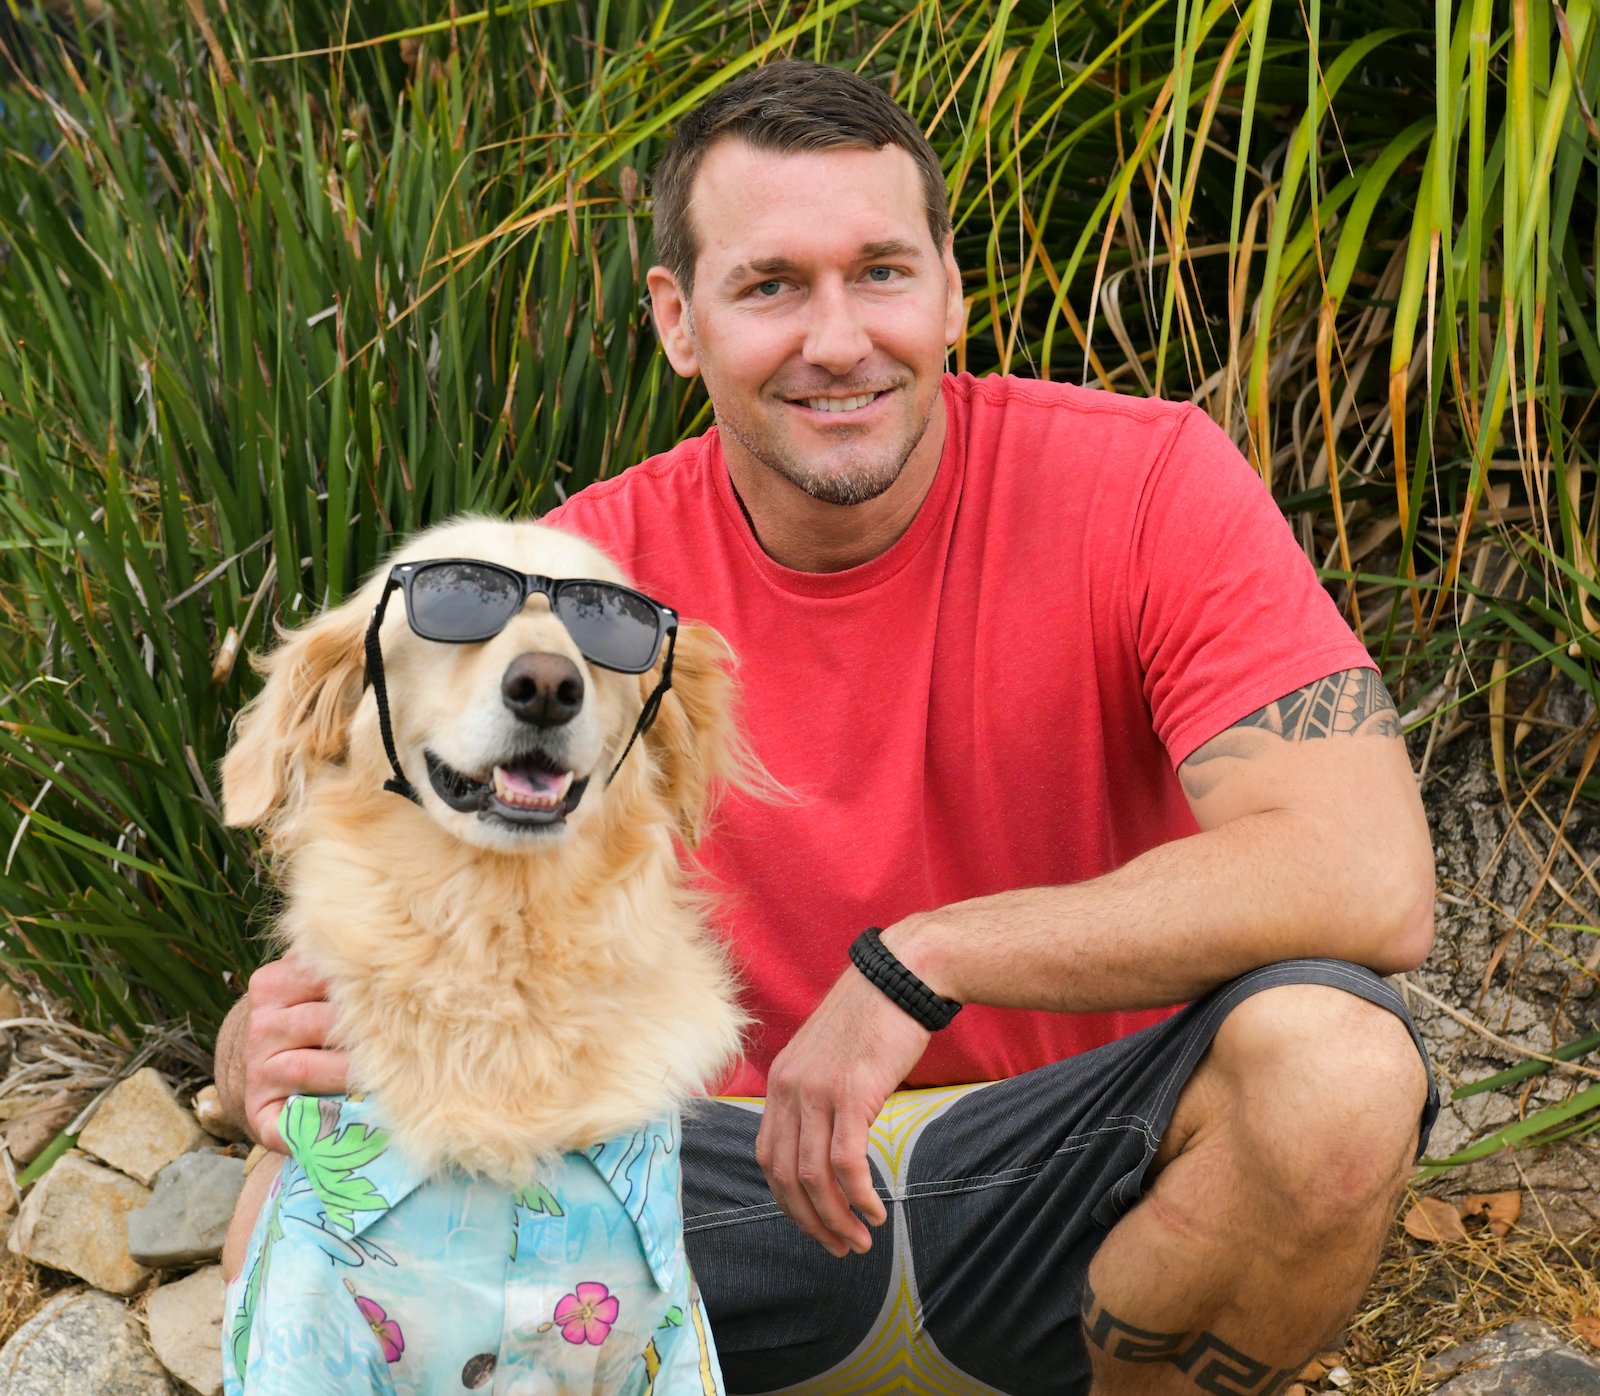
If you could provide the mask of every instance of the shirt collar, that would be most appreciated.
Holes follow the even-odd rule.
[[[321,1201],[330,1224],[357,1236],[432,1176],[391,1144],[373,1101],[359,1095],[339,1097],[291,1097],[280,1112],[279,1127],[286,1144]],[[610,1139],[576,1156],[593,1166],[632,1222],[653,1277],[663,1291],[671,1289],[681,1229],[680,1126],[676,1112],[670,1112],[637,1131]]]

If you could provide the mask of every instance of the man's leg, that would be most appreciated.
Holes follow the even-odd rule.
[[[1091,1264],[1082,1306],[1083,1334],[1092,1359],[1094,1396],[1165,1396],[1169,1393],[1276,1393],[1286,1388],[1307,1357],[1335,1337],[1370,1280],[1401,1189],[1412,1167],[1428,1080],[1405,1024],[1390,1012],[1329,986],[1298,984],[1264,990],[1231,1010],[1184,1091],[1147,1178],[1154,1186],[1106,1237]]]

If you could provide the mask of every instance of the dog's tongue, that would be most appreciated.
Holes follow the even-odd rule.
[[[570,785],[571,773],[556,774],[535,767],[505,766],[496,768],[496,784],[508,792],[541,800],[563,797]]]

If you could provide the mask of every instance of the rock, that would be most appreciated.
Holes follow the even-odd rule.
[[[1518,1228],[1563,1237],[1573,1237],[1600,1224],[1600,1146],[1592,1139],[1563,1141],[1547,1148],[1494,1156],[1449,1172],[1441,1181],[1448,1181],[1452,1193],[1491,1193],[1515,1189],[1523,1191],[1527,1200]]]
[[[246,1142],[249,1136],[231,1118],[224,1109],[215,1085],[207,1085],[196,1094],[193,1104],[194,1112],[202,1128],[215,1137],[231,1142]]]
[[[20,1167],[32,1162],[62,1130],[66,1128],[87,1102],[87,1096],[59,1093],[15,1116],[4,1128],[6,1145],[14,1162]]]
[[[130,1256],[139,1263],[156,1268],[197,1263],[218,1258],[245,1176],[244,1160],[208,1151],[184,1154],[157,1174],[150,1203],[128,1215],[127,1231]]]
[[[149,1190],[132,1180],[96,1164],[74,1149],[64,1154],[26,1196],[7,1242],[10,1250],[40,1264],[67,1271],[115,1294],[130,1294],[144,1283],[151,1273],[132,1259],[127,1248],[127,1213],[149,1201]]]
[[[209,1144],[209,1140],[191,1113],[182,1107],[163,1077],[151,1067],[136,1072],[109,1093],[79,1137],[79,1147],[141,1182],[148,1185],[161,1169],[183,1154]]]
[[[166,1370],[201,1396],[215,1396],[223,1390],[220,1358],[225,1286],[220,1266],[210,1266],[171,1284],[163,1284],[150,1295],[146,1310],[151,1345]]]
[[[138,1322],[117,1299],[93,1291],[73,1290],[54,1297],[31,1319],[0,1349],[0,1389],[10,1396],[150,1396],[172,1396],[173,1385],[145,1343]]]
[[[1435,1396],[1544,1396],[1591,1396],[1600,1389],[1600,1365],[1588,1358],[1551,1326],[1537,1320],[1519,1320],[1431,1359],[1425,1368],[1428,1379],[1445,1383],[1435,1388]]]

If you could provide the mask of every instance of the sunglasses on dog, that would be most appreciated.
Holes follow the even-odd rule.
[[[535,593],[547,597],[552,613],[563,623],[586,660],[613,671],[636,674],[653,667],[665,638],[676,634],[677,612],[642,594],[615,583],[586,579],[554,579],[476,560],[444,559],[396,565],[390,572],[389,589],[402,589],[411,630],[422,638],[445,643],[481,643],[500,633]]]
[[[612,779],[635,743],[652,726],[671,681],[679,616],[673,609],[619,584],[593,579],[556,579],[474,559],[442,559],[394,565],[365,634],[366,681],[374,688],[382,737],[393,774],[383,787],[420,805],[420,797],[400,766],[392,732],[379,633],[393,591],[403,592],[409,626],[420,638],[443,643],[479,643],[495,637],[520,612],[531,595],[543,594],[587,661],[616,672],[637,674],[649,671],[667,642],[660,680],[645,701],[633,731],[607,779]]]

